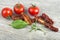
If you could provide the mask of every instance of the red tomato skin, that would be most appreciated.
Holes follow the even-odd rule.
[[[16,4],[14,7],[14,11],[16,14],[20,14],[24,12],[24,6],[21,4]],[[16,6],[20,5],[19,6],[19,7]]]
[[[30,13],[33,17],[34,16],[38,15],[39,11],[39,8],[37,7],[29,7],[28,9],[29,15]]]
[[[13,14],[12,9],[8,8],[3,8],[2,11],[2,16],[5,18],[9,17],[7,16],[12,16],[12,12]]]

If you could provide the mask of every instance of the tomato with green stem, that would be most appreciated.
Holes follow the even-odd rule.
[[[12,9],[5,7],[7,8],[3,8],[2,11],[2,15],[4,18],[8,18],[11,17],[13,13]]]
[[[39,12],[39,8],[37,6],[33,5],[29,7],[28,10],[29,14],[33,16],[39,15],[38,14]]]
[[[16,14],[20,14],[24,12],[24,5],[20,4],[16,4],[14,7],[14,11]]]

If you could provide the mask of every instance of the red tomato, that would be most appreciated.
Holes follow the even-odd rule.
[[[14,12],[17,14],[23,13],[24,11],[24,6],[21,4],[16,4],[14,7]]]
[[[28,12],[33,16],[36,16],[39,12],[39,8],[36,6],[32,6],[28,8]]]
[[[12,9],[8,8],[3,8],[2,11],[2,16],[5,18],[9,18],[7,17],[12,16],[12,12],[13,14]]]

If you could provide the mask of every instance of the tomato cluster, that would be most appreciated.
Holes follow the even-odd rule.
[[[19,14],[24,13],[25,10],[24,5],[20,4],[16,4],[14,7],[13,10],[11,9],[7,7],[2,9],[2,16],[5,18],[11,17],[13,13],[13,11],[14,9],[14,12],[19,15]],[[39,8],[37,6],[33,5],[29,7],[28,10],[29,14],[33,16],[36,16],[39,12]]]

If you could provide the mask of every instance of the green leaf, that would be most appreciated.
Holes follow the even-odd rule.
[[[20,20],[16,20],[12,22],[11,25],[13,28],[19,29],[24,28],[28,25],[25,21]]]

